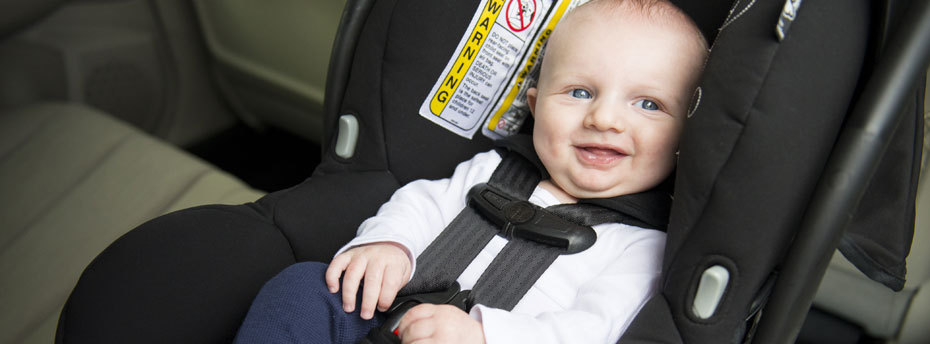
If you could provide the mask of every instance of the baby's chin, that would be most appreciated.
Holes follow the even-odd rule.
[[[579,199],[610,198],[632,193],[627,187],[615,185],[600,185],[593,183],[582,183],[560,182],[554,179],[553,182],[568,196],[576,200]]]
[[[643,192],[655,187],[658,183],[626,183],[605,185],[593,182],[590,180],[574,183],[566,183],[566,187],[562,187],[565,192],[575,198],[580,199],[611,198],[619,196],[633,194]]]
[[[591,190],[587,189],[581,190],[573,190],[572,192],[568,192],[568,194],[577,199],[590,199],[607,198],[611,198],[627,194],[631,194],[633,192],[626,192],[618,190]]]

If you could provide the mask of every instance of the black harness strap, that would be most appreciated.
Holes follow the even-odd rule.
[[[511,238],[503,249],[495,258],[473,287],[468,301],[470,305],[479,303],[494,308],[511,310],[548,268],[565,250],[549,245],[543,244],[520,238]],[[582,226],[591,226],[611,222],[628,222],[632,217],[592,204],[577,203],[552,206],[545,208],[561,218]]]
[[[472,289],[467,305],[470,306],[479,303],[494,308],[511,310],[555,260],[564,251],[559,248],[519,238],[511,238],[478,280]]]
[[[473,207],[467,206],[427,248],[417,259],[417,269],[413,278],[398,294],[402,296],[436,291],[448,288],[495,235],[499,233],[498,227],[490,222]],[[488,183],[515,197],[527,199],[539,183],[541,176],[537,168],[529,161],[516,153],[506,153],[502,161],[492,175]]]

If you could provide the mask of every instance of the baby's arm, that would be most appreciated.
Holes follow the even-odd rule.
[[[335,293],[339,291],[339,277],[345,273],[342,279],[342,293],[343,307],[346,312],[354,311],[358,288],[364,277],[364,285],[362,293],[361,314],[362,319],[369,319],[373,317],[375,306],[380,311],[386,311],[393,301],[397,293],[409,279],[411,274],[411,262],[406,251],[401,245],[391,242],[380,242],[360,246],[350,249],[336,256],[332,261],[327,269],[325,276],[326,282],[330,292]]]

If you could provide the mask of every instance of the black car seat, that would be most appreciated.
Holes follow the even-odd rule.
[[[145,223],[114,243],[89,266],[73,292],[59,322],[59,342],[221,341],[231,339],[258,288],[271,276],[292,262],[309,260],[326,261],[397,187],[414,179],[445,177],[456,163],[492,146],[490,140],[478,134],[471,141],[450,133],[417,115],[417,110],[444,67],[476,8],[476,2],[359,1],[348,1],[333,52],[327,84],[323,162],[306,182],[244,206],[209,206],[183,210]],[[797,266],[782,263],[803,217],[825,166],[848,108],[860,91],[860,71],[869,76],[874,62],[866,51],[876,41],[870,23],[875,9],[866,1],[807,1],[780,43],[775,32],[785,1],[744,1],[733,2],[677,1],[713,38],[721,27],[702,86],[701,104],[686,128],[666,258],[666,281],[660,294],[649,303],[622,341],[703,342],[741,341],[753,333],[754,315],[765,314],[759,339],[781,341],[764,322],[806,309],[811,297],[776,298],[784,292],[780,284],[799,285],[812,292],[820,275],[787,278]],[[720,265],[729,277],[718,296],[710,296],[710,312],[698,319],[692,309],[696,293],[704,291],[704,270]],[[826,242],[814,252],[828,257],[837,243]],[[705,164],[700,160],[702,150],[724,159]],[[905,186],[904,198],[913,196],[913,179],[904,178]],[[909,135],[901,135],[913,153],[914,122]],[[769,310],[782,302],[794,307],[787,311]],[[905,238],[912,227],[888,231]],[[800,324],[781,329],[794,337]],[[803,230],[795,242],[807,245]],[[760,156],[760,145],[771,149]],[[885,216],[902,216],[899,209]],[[769,289],[775,295],[766,302]]]

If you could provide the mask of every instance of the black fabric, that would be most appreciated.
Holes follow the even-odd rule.
[[[540,180],[548,180],[550,177],[544,166],[538,156],[535,150],[531,133],[526,134],[519,134],[513,135],[504,139],[497,140],[494,142],[496,147],[503,148],[498,150],[501,153],[512,151],[518,153],[533,165],[540,174]]]
[[[915,205],[923,142],[923,123],[925,83],[921,82],[910,99],[912,100],[903,110],[907,117],[901,122],[896,130],[893,140],[886,151],[862,199],[850,225],[840,244],[839,249],[844,256],[868,277],[896,291],[903,289],[906,281],[906,258],[910,250],[915,222]]]
[[[267,195],[255,203],[236,206],[205,206],[180,211],[156,218],[130,231],[112,244],[87,267],[68,300],[59,322],[57,343],[138,343],[191,342],[195,343],[230,342],[256,294],[265,282],[284,268],[296,262],[308,260],[329,261],[340,246],[352,238],[360,222],[372,215],[398,186],[387,173],[367,173],[316,176],[295,187]]]
[[[709,45],[713,44],[721,24],[728,15],[732,7],[738,7],[741,3],[740,1],[726,0],[671,0],[671,2],[680,8],[692,18],[699,28]]]
[[[665,231],[667,227],[669,215],[671,209],[672,199],[671,194],[660,187],[634,194],[605,199],[580,199],[578,204],[589,204],[612,210],[616,213],[625,215],[625,219],[619,219],[610,222],[619,222],[646,228],[655,229]]]
[[[400,187],[389,172],[372,171],[329,175],[318,174],[291,189],[265,196],[259,203],[271,209],[268,216],[292,244],[293,253],[297,261],[317,261],[328,262],[339,248],[354,237],[358,226],[367,218],[374,215],[379,207],[388,200],[395,190]]]
[[[265,282],[285,267],[295,262],[289,243],[256,209],[243,206],[205,206],[181,211],[157,218],[131,231],[111,245],[88,266],[72,293],[61,315],[56,341],[60,343],[147,343],[188,342],[192,343],[231,342],[254,297]]]
[[[702,97],[696,112],[688,121],[680,144],[681,150],[676,178],[675,198],[669,224],[660,297],[665,299],[671,310],[654,310],[670,313],[681,336],[680,341],[690,343],[716,343],[741,340],[745,322],[769,275],[777,268],[800,220],[841,125],[855,89],[868,35],[869,1],[805,1],[785,40],[779,43],[773,31],[785,1],[738,2],[717,38],[701,81]],[[692,314],[691,307],[701,272],[712,265],[722,265],[730,271],[730,283],[716,311],[709,319],[700,319]],[[649,328],[630,328],[640,339],[649,337]],[[657,331],[665,325],[636,322],[639,326],[656,327]],[[640,317],[656,317],[645,310]],[[667,334],[652,332],[656,337],[667,338]]]
[[[347,161],[335,157],[328,146],[326,156],[335,163],[322,166],[327,173],[340,171],[389,170],[401,185],[416,179],[437,179],[449,176],[457,164],[468,159],[476,153],[493,148],[492,141],[478,133],[472,141],[449,132],[418,115],[419,108],[450,58],[478,5],[479,1],[438,1],[432,2],[389,0],[381,0],[376,2],[361,34],[340,113],[353,113],[360,119],[360,133],[356,156]],[[336,133],[335,120],[326,132]],[[331,133],[328,142],[336,139]]]

